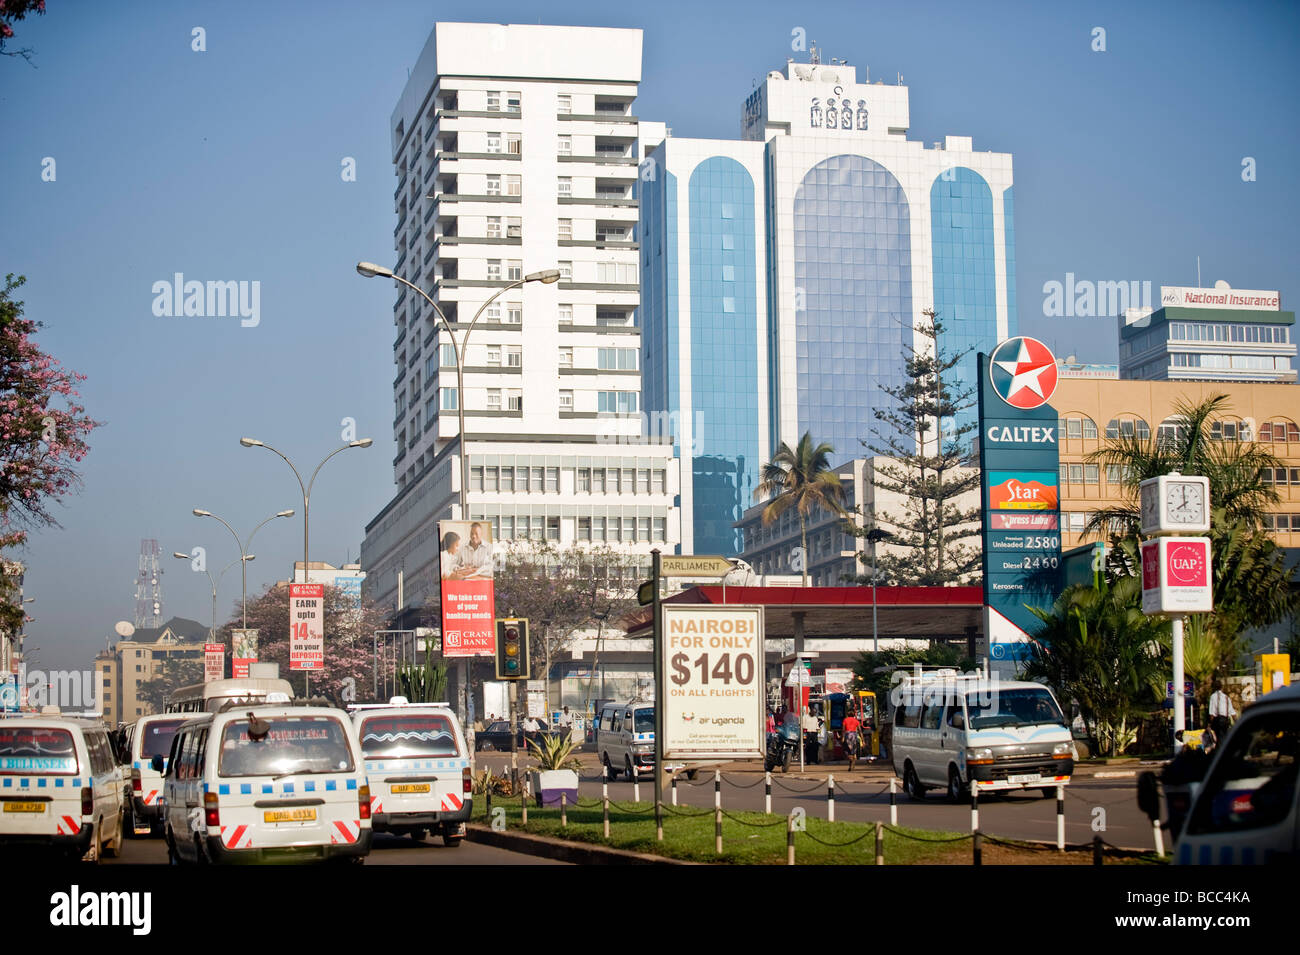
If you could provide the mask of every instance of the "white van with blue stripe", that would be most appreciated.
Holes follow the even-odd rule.
[[[164,771],[172,742],[178,727],[192,717],[186,714],[170,713],[142,717],[128,728],[124,756],[124,767],[129,779],[126,810],[126,829],[129,835],[161,835],[162,829],[163,772],[153,769],[154,755],[163,757]]]
[[[123,834],[123,788],[121,771],[102,723],[47,714],[23,715],[0,717],[0,846],[44,846],[73,860],[99,861],[101,854],[116,857],[120,852]]]
[[[219,863],[331,860],[363,862],[371,847],[371,802],[360,747],[347,714],[333,707],[270,702],[253,704],[231,703],[219,713],[202,715],[183,723],[175,735],[164,779],[164,834],[172,862]]]
[[[460,722],[446,703],[411,703],[397,696],[387,704],[350,707],[354,726],[363,752],[372,795],[372,823],[375,831],[408,834],[417,841],[434,832],[440,833],[446,846],[459,846],[465,834],[465,825],[472,812],[471,758]]]

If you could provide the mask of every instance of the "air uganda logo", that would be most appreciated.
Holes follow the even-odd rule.
[[[1026,411],[1048,403],[1057,385],[1058,373],[1055,358],[1048,347],[1034,338],[1022,336],[1006,340],[997,346],[991,357],[989,371],[992,386],[1002,400],[1013,407]]]

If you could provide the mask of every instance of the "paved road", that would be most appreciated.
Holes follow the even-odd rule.
[[[786,814],[801,806],[810,817],[827,818],[827,771],[835,778],[835,819],[855,821],[889,821],[888,781],[892,773],[888,766],[859,766],[850,775],[845,762],[816,766],[816,773],[773,773],[772,812]],[[1110,844],[1125,848],[1154,849],[1152,826],[1136,805],[1136,775],[1119,778],[1099,778],[1088,771],[1078,773],[1065,792],[1066,843],[1088,844],[1095,833],[1094,820],[1106,828],[1098,833]],[[980,829],[991,835],[1007,838],[1056,841],[1056,799],[1043,797],[1036,790],[980,799]],[[900,785],[897,800],[899,825],[924,829],[968,832],[971,824],[970,803],[950,804],[942,792],[930,792],[920,803],[903,796]],[[740,764],[741,768],[724,770],[722,789],[723,809],[764,810],[764,777],[759,764]],[[712,770],[701,770],[693,784],[679,776],[678,805],[708,808],[714,805]],[[585,768],[579,797],[585,800],[602,796],[593,755],[583,754]],[[614,802],[634,800],[634,784],[621,775],[609,785],[609,796]],[[497,754],[477,754],[476,766],[508,774],[510,757]],[[653,781],[649,776],[640,784],[640,801],[653,801]]]
[[[378,834],[365,865],[434,865],[438,866],[513,865],[559,865],[565,863],[465,841],[458,848],[443,847],[440,839],[431,838],[422,843],[415,843],[409,837]],[[167,865],[166,852],[162,838],[126,839],[121,859],[116,860],[104,859],[105,864],[117,863]]]

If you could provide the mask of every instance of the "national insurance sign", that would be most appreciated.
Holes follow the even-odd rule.
[[[1002,341],[990,355],[978,355],[980,386],[979,390],[980,452],[982,489],[983,588],[990,661],[1008,668],[1026,657],[1029,636],[1040,623],[1027,606],[1049,607],[1060,592],[1061,538],[1058,433],[1058,414],[1049,402],[1058,382],[1059,370],[1052,352],[1037,339],[1021,336]]]

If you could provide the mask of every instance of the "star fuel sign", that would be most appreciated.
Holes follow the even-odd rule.
[[[997,346],[991,357],[989,373],[991,383],[998,397],[1014,408],[1033,409],[1046,404],[1054,393],[1058,379],[1058,370],[1054,354],[1041,342],[1031,337],[1021,336],[1006,340]]]

